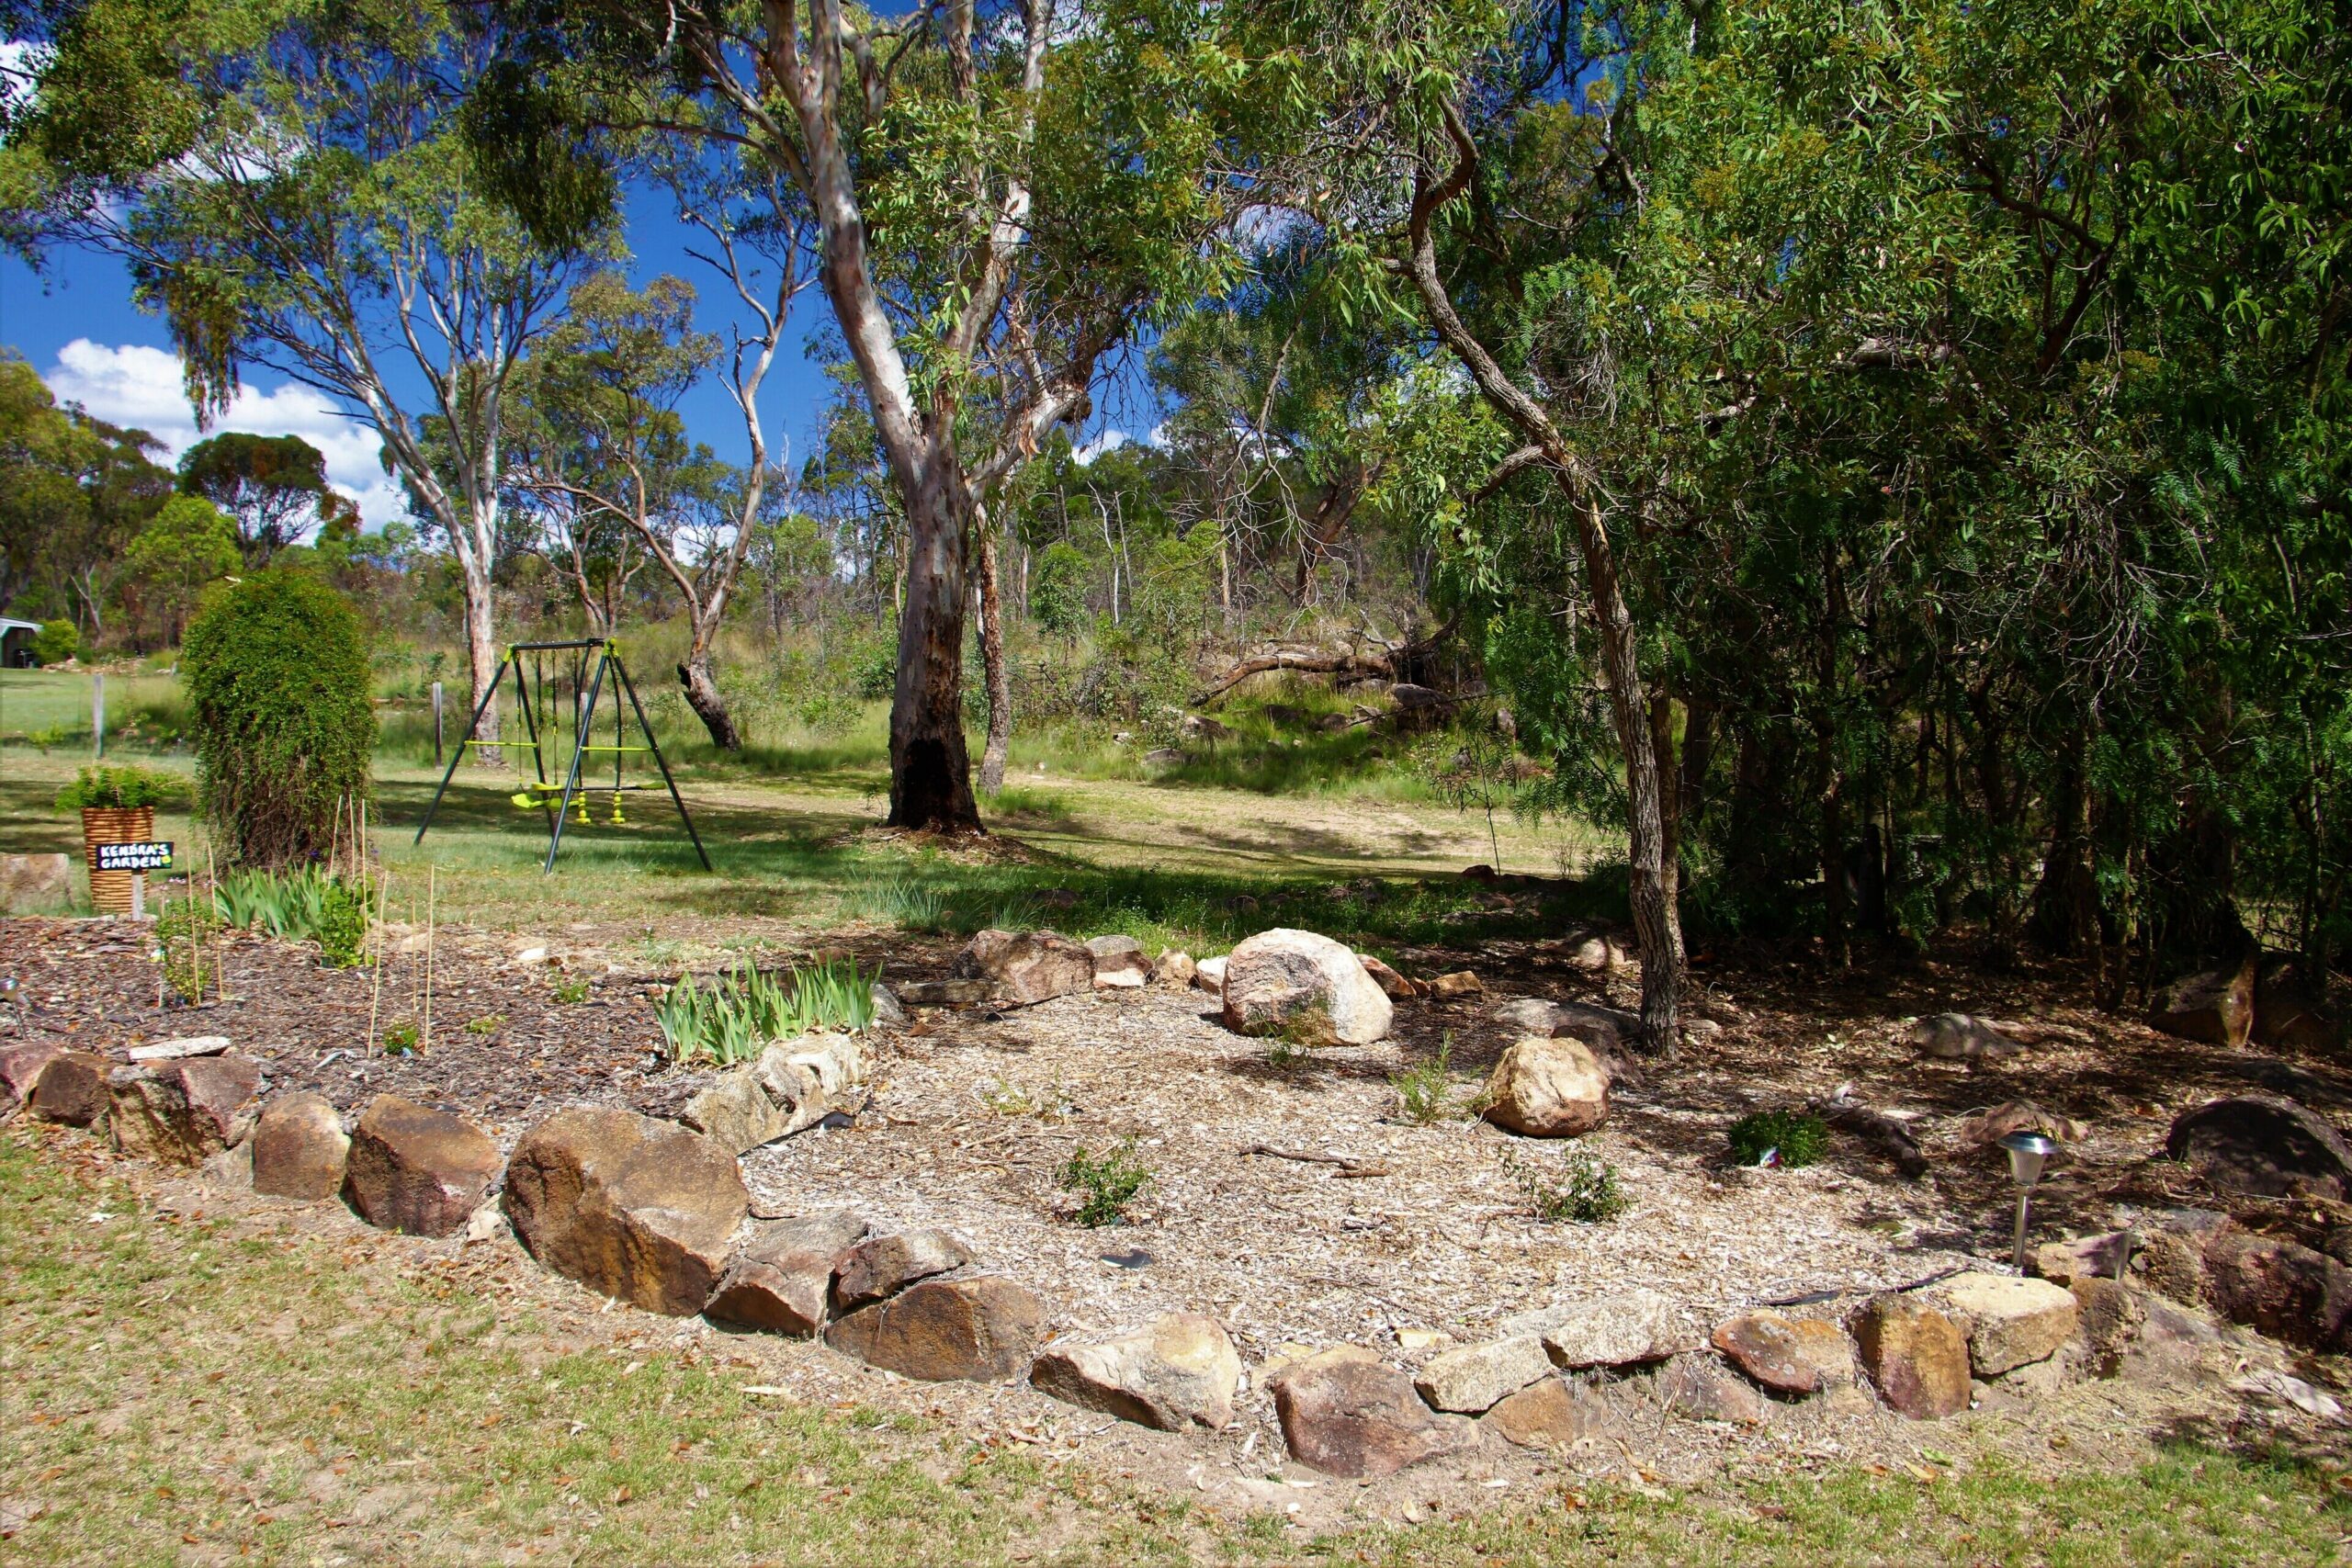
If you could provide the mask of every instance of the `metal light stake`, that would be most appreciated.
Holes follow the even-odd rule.
[[[2031,1190],[2041,1178],[2046,1158],[2059,1148],[2054,1141],[2038,1133],[2020,1131],[2004,1136],[1997,1142],[2008,1154],[2012,1178],[2020,1188],[2014,1233],[2014,1265],[2021,1274],[2025,1266],[2025,1242],[2029,1221]]]

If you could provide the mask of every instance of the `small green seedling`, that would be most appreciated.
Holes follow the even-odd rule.
[[[565,1005],[579,1005],[588,1000],[592,990],[592,984],[585,976],[566,976],[556,979],[552,988],[553,998],[559,1003]]]
[[[1735,1162],[1741,1166],[1776,1165],[1793,1168],[1816,1163],[1826,1150],[1827,1130],[1821,1117],[1781,1110],[1753,1113],[1736,1122],[1728,1131],[1728,1140]]]
[[[1560,1174],[1555,1179],[1507,1151],[1501,1156],[1503,1167],[1520,1187],[1537,1217],[1550,1223],[1598,1224],[1619,1218],[1632,1205],[1612,1166],[1595,1152],[1581,1147],[1570,1147],[1564,1156]]]
[[[388,1055],[403,1056],[416,1054],[420,1039],[418,1026],[413,1021],[403,1021],[389,1026],[385,1031],[382,1040],[383,1053]]]
[[[1092,1228],[1115,1224],[1124,1217],[1125,1207],[1152,1178],[1152,1170],[1135,1157],[1136,1140],[1131,1135],[1098,1157],[1082,1146],[1074,1152],[1057,1173],[1063,1189],[1084,1193],[1084,1199],[1074,1217],[1080,1224]]]
[[[1396,1093],[1400,1118],[1418,1125],[1429,1125],[1446,1118],[1454,1109],[1450,1068],[1452,1036],[1451,1031],[1444,1035],[1439,1051],[1432,1060],[1392,1075],[1388,1082]]]
[[[489,1036],[494,1034],[506,1021],[503,1014],[491,1014],[478,1017],[468,1021],[465,1027],[468,1033],[479,1036]]]

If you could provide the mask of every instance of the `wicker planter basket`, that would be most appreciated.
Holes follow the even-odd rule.
[[[105,843],[125,843],[152,841],[154,830],[154,808],[151,806],[129,807],[84,807],[81,811],[93,906],[99,913],[128,914],[132,908],[132,873],[125,871],[101,871],[96,868],[96,846]]]

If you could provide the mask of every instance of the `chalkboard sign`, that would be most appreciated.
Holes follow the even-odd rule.
[[[96,857],[95,869],[101,871],[121,871],[142,873],[168,870],[172,863],[175,846],[168,840],[122,843],[100,843],[95,846]]]

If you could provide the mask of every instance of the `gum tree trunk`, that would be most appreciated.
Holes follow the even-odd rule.
[[[979,791],[992,797],[1002,786],[1012,725],[1010,683],[1005,650],[997,540],[984,519],[978,527],[978,578],[980,620],[980,640],[988,702],[987,739],[979,773]]]
[[[971,783],[969,759],[962,725],[962,655],[966,593],[963,523],[946,486],[934,480],[915,491],[908,517],[907,568],[898,649],[898,667],[890,726],[891,781],[889,826],[946,833],[974,833],[982,831]]]
[[[728,751],[741,750],[743,743],[740,729],[733,720],[716,684],[708,647],[697,647],[691,650],[688,659],[675,667],[688,705],[704,724],[714,745]]]

